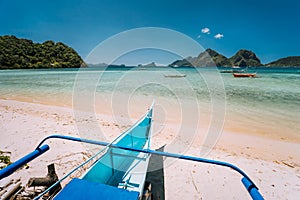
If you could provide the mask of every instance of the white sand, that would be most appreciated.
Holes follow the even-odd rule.
[[[255,182],[266,199],[299,199],[300,189],[300,143],[287,140],[278,140],[263,136],[224,132],[215,148],[207,157],[211,158],[226,161],[236,165],[244,170]],[[81,131],[75,123],[73,112],[70,108],[60,107],[8,100],[0,100],[0,124],[1,132],[0,149],[11,152],[13,161],[32,151],[41,139],[52,134],[58,134],[97,138],[96,130],[100,129],[107,140],[111,140],[124,130],[130,126],[130,120],[122,119],[115,120],[111,115],[101,114],[96,115],[98,129],[90,128],[89,135]],[[167,199],[251,199],[240,181],[241,176],[232,170],[226,168],[204,164],[178,160],[174,162],[167,162],[165,169],[165,190]],[[55,163],[57,174],[61,177],[91,155],[91,148],[98,148],[67,141],[51,140],[46,143],[50,145],[50,151],[28,164],[30,169],[23,169],[8,178],[21,177],[25,184],[29,177],[43,177],[47,174],[46,166],[51,163]],[[165,144],[169,144],[176,134],[177,125],[171,124],[153,136],[153,148],[157,148]],[[200,152],[199,148],[201,144],[197,139],[185,154],[199,156]],[[88,123],[93,123],[93,119],[83,117],[77,121],[83,126],[90,127]]]

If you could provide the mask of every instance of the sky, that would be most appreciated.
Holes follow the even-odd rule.
[[[65,43],[73,48],[84,58],[101,42],[114,35],[127,30],[145,27],[157,27],[170,29],[186,35],[196,41],[205,48],[211,48],[228,57],[232,56],[240,49],[246,49],[254,51],[264,64],[282,57],[300,55],[300,0],[273,1],[265,0],[242,1],[226,0],[203,1],[199,0],[128,0],[89,0],[30,0],[26,1],[20,0],[0,0],[0,35],[14,35],[21,38],[26,38],[40,43],[47,40],[60,41]],[[128,55],[128,62],[145,63],[155,59],[159,52],[151,52],[147,51]],[[169,56],[169,60],[158,60],[158,62],[167,62],[175,57]],[[120,58],[121,62],[126,62],[125,58]],[[166,53],[162,56],[168,57]],[[152,55],[147,57],[145,54]]]

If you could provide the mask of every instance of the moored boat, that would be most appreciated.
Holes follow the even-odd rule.
[[[142,197],[149,160],[149,154],[146,154],[138,152],[112,148],[107,148],[106,153],[101,156],[87,171],[81,178],[72,180],[54,199],[130,199],[138,199]],[[115,145],[132,148],[145,149],[149,149],[150,147],[151,128],[153,107],[152,106],[143,118],[142,118],[134,125],[111,143],[111,145]],[[86,191],[89,191],[88,195]]]
[[[238,78],[242,78],[251,77],[252,78],[256,77],[256,73],[233,73],[233,76]]]
[[[62,181],[68,177],[86,164],[92,161],[97,156],[101,154],[100,158],[96,160],[83,176],[71,180],[54,198],[55,200],[76,199],[122,199],[135,200],[140,199],[143,193],[146,173],[150,155],[156,155],[203,163],[211,164],[226,167],[232,169],[243,177],[241,180],[252,199],[260,200],[264,199],[259,192],[258,188],[246,173],[239,168],[232,164],[220,161],[197,157],[158,151],[150,150],[150,143],[153,107],[153,105],[142,119],[112,142],[110,143],[68,136],[58,135],[52,135],[45,138],[37,147],[34,151],[0,171],[0,179],[5,178],[24,165],[49,150],[49,146],[44,141],[55,138],[104,146],[106,147],[100,151],[83,163],[78,166],[59,180],[34,199],[39,199],[45,195]],[[46,199],[51,199],[48,195]]]
[[[245,71],[243,70],[238,70],[230,69],[228,70],[221,70],[220,73],[240,73]]]
[[[178,74],[172,75],[173,74],[169,75],[164,75],[165,78],[181,78],[186,77],[186,74],[180,74],[176,75]]]
[[[104,146],[100,151],[83,163],[78,166],[58,181],[49,187],[35,198],[36,199],[44,198],[44,195],[48,195],[47,199],[51,198],[58,200],[75,199],[140,199],[144,193],[144,187],[150,154],[118,148],[111,148],[111,146],[121,146],[124,148],[131,148],[144,150],[148,150],[151,144],[152,120],[152,116],[154,104],[153,104],[145,115],[129,129],[123,133],[110,143],[95,141],[68,136],[58,135],[51,135],[44,139],[33,152],[25,156],[11,165],[0,171],[0,180],[8,176],[27,163],[49,150],[49,146],[43,143],[47,140],[54,138],[87,143]],[[49,196],[48,192],[57,187],[60,183],[82,167],[96,159],[100,154],[100,156],[82,176],[78,178],[74,178],[60,191]]]

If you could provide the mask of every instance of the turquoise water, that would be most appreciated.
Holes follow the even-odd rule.
[[[217,75],[216,82],[216,91],[225,89],[226,99],[226,107],[228,116],[233,115],[247,119],[251,123],[267,124],[270,128],[274,125],[282,128],[287,126],[291,127],[288,131],[299,134],[300,106],[300,70],[295,68],[287,69],[273,69],[259,68],[255,69],[259,78],[234,78],[232,74],[224,73],[222,74],[211,68],[202,68],[197,70],[188,68],[173,69],[169,68],[150,68],[139,70],[131,68],[122,69],[117,68],[115,69],[83,69],[80,73],[85,75],[81,83],[88,85],[96,85],[89,88],[95,89],[95,94],[128,93],[132,96],[137,95],[143,97],[161,97],[173,99],[179,98],[188,99],[196,98],[201,102],[209,103],[211,101],[209,88],[205,79],[214,79]],[[43,102],[43,100],[52,100],[58,104],[62,102],[71,102],[72,96],[74,89],[74,83],[79,72],[78,69],[46,69],[42,70],[6,70],[0,71],[0,97],[6,99],[23,99],[34,102]],[[165,75],[173,75],[176,74],[184,74],[187,76],[182,78],[166,78]],[[96,79],[91,79],[88,77],[96,77]],[[203,78],[205,73],[209,75]],[[220,87],[224,83],[224,88]]]
[[[142,95],[147,95],[154,94],[158,96],[163,96],[172,97],[174,92],[177,92],[188,98],[192,93],[197,94],[198,98],[209,98],[209,92],[205,82],[196,70],[184,68],[174,72],[164,68],[158,69],[151,69],[151,72],[142,70],[133,72],[141,77],[134,77],[135,75],[124,77],[124,74],[131,73],[130,69],[120,70],[109,70],[99,73],[99,70],[93,69],[86,69],[85,72],[97,74],[101,75],[101,79],[97,84],[97,93],[117,91],[125,93],[133,88],[137,88],[135,92]],[[267,104],[281,106],[289,110],[288,108],[299,108],[300,102],[300,73],[299,69],[260,69],[255,71],[257,71],[259,78],[235,78],[230,74],[220,74],[224,83],[227,100],[230,100],[231,103],[244,104]],[[49,96],[57,94],[71,94],[72,92],[78,69],[60,69],[58,70],[8,70],[0,71],[0,95],[7,98],[15,96],[19,94],[34,98],[34,95],[44,95]],[[150,75],[161,76],[162,79],[157,80],[158,84],[154,83],[146,85],[142,85],[142,87],[138,88],[139,80],[134,79]],[[184,78],[164,78],[163,75],[173,74],[177,72],[188,75]],[[176,85],[177,82],[183,79],[188,80],[193,90],[187,91],[187,85]],[[163,79],[170,81],[173,87],[168,89],[164,86],[171,84],[160,81]]]

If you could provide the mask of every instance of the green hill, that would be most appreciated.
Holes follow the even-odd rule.
[[[213,66],[225,66],[229,67],[236,66],[244,67],[251,66],[262,66],[262,65],[259,59],[255,54],[254,52],[247,50],[243,50],[245,49],[240,50],[234,55],[232,57],[228,58],[221,54],[211,49],[206,49],[205,51],[201,53],[196,57],[189,57],[182,60],[178,60],[170,64],[169,66],[177,67],[188,66],[206,67]]]
[[[299,67],[300,65],[300,56],[292,56],[288,57],[282,58],[267,64],[264,66],[271,67]]]
[[[221,54],[220,54],[215,51],[211,49],[208,49],[206,50],[198,55],[199,56],[195,58],[193,62],[194,66],[222,66],[227,63],[227,58]]]
[[[237,66],[241,67],[254,66],[262,66],[262,65],[259,58],[256,56],[254,52],[248,50],[242,49],[243,50],[239,50],[235,55],[228,59],[228,61],[230,64],[230,66]]]
[[[228,61],[227,63],[227,58],[221,54],[220,54],[215,51],[211,49],[206,49],[205,51],[201,53],[196,57],[188,57],[182,60],[178,60],[170,64],[169,66],[175,67],[179,67],[186,66],[184,67],[191,66],[198,66],[196,67],[202,66],[200,67],[207,66],[220,66],[229,65]]]
[[[82,59],[75,50],[61,42],[46,41],[43,43],[34,43],[30,40],[17,38],[14,36],[0,36],[0,69],[23,69],[46,68],[76,68],[80,67],[85,64]]]

